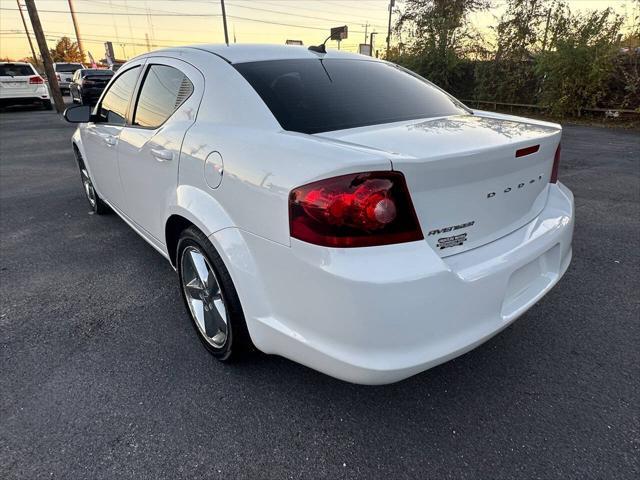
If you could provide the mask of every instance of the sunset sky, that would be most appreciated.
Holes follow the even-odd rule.
[[[151,48],[198,43],[219,43],[224,41],[220,4],[219,0],[73,0],[78,17],[84,47],[97,59],[104,57],[104,41],[112,40],[117,58],[129,58],[147,50],[145,34],[149,36]],[[330,27],[346,24],[349,28],[349,38],[342,42],[341,49],[357,52],[358,44],[365,42],[365,29],[377,31],[376,48],[383,49],[386,33],[388,0],[226,0],[230,42],[247,43],[271,43],[282,44],[288,39],[302,40],[305,45],[321,43],[324,39]],[[0,0],[0,58],[19,59],[31,55],[23,26],[18,13],[16,0]],[[36,0],[45,33],[51,47],[60,36],[75,37],[67,0]],[[632,13],[636,7],[631,0],[568,0],[573,11],[605,8],[611,5],[619,14]],[[496,7],[489,11],[472,15],[472,23],[484,32],[497,23],[497,19],[504,10],[505,1],[495,0]],[[330,41],[329,48],[336,48],[337,44]],[[402,1],[398,0],[397,4],[402,8]]]

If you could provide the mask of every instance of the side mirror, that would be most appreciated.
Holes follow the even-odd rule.
[[[92,117],[91,113],[92,107],[87,105],[80,105],[78,106],[72,106],[68,108],[64,111],[64,116],[65,120],[71,123],[85,123],[91,121]]]

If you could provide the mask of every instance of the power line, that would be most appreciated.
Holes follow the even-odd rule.
[[[123,16],[146,16],[150,15],[152,16],[175,17],[218,17],[222,15],[218,14],[202,14],[180,13],[136,13],[114,12],[98,12],[76,11],[77,14],[90,15],[98,15],[102,16],[106,15]],[[39,12],[46,13],[63,14],[68,15],[69,11],[51,10],[46,10],[40,9]],[[0,7],[0,10],[11,11],[18,11],[17,8]]]
[[[228,5],[238,8],[242,8],[251,10],[268,12],[272,13],[303,18],[308,18],[316,20],[321,20],[330,21],[338,23],[352,23],[350,22],[345,22],[345,18],[338,20],[338,19],[322,17],[300,14],[268,9],[258,7],[250,6],[239,5],[234,3],[229,3]],[[380,27],[382,25],[375,25]]]

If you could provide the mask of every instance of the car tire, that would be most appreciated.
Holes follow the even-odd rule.
[[[101,215],[110,213],[111,209],[99,196],[95,189],[83,159],[78,151],[74,147],[74,152],[76,156],[85,195],[94,214]]]
[[[195,227],[189,227],[183,231],[178,242],[176,262],[182,298],[191,320],[192,325],[206,349],[214,356],[222,361],[233,361],[241,358],[254,349],[247,328],[242,308],[236,290],[229,273],[218,253],[205,235]]]
[[[52,110],[53,108],[51,100],[45,100],[43,101],[42,102],[42,108],[45,110]]]

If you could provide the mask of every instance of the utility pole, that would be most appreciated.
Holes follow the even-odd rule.
[[[371,32],[369,39],[370,49],[370,56],[374,57],[373,56],[373,45],[374,35],[377,35],[377,32],[373,31],[375,32]]]
[[[367,43],[368,35],[368,25],[369,27],[368,21],[365,25],[361,25],[365,27],[364,37],[364,41],[365,45]]]
[[[80,34],[80,33],[76,16],[75,11],[72,0],[68,0],[69,9],[71,14],[73,24],[76,36],[78,46],[82,61],[83,63],[85,60],[85,56]]]
[[[388,29],[388,30],[386,42],[387,41],[386,57],[388,58],[390,54],[391,28],[392,14],[393,5],[394,6],[395,4],[395,0],[390,0],[389,5]]]
[[[55,106],[58,113],[63,113],[65,109],[65,105],[62,96],[54,69],[50,54],[39,17],[36,5],[34,0],[25,0],[28,13],[31,20],[33,31],[37,41],[41,55],[49,85],[51,94],[53,97]]]
[[[223,21],[224,30],[225,42],[228,46],[229,44],[228,33],[227,24],[226,13],[224,0],[221,0],[221,5]]]
[[[22,9],[22,6],[19,0],[16,0],[22,21],[29,44],[32,54],[32,56],[34,63],[37,63],[37,57],[35,51],[26,22],[24,16]]]
[[[148,52],[152,51],[151,50],[149,38],[148,33],[145,33],[145,36],[146,44]]]

